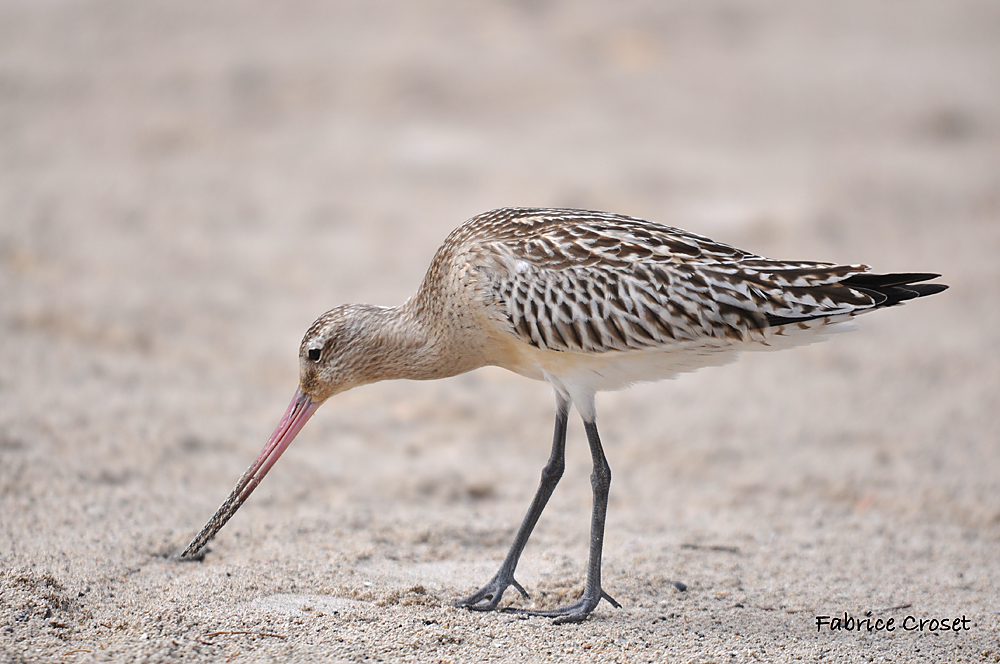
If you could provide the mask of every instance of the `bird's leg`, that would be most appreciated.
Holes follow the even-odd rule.
[[[617,608],[621,608],[619,603],[603,591],[601,584],[602,551],[611,474],[601,443],[595,421],[584,421],[593,460],[593,471],[591,477],[593,492],[593,507],[587,575],[584,591],[580,600],[566,606],[551,610],[538,610],[512,609],[516,612],[556,618],[555,624],[578,622],[584,621],[603,598]]]
[[[511,546],[500,568],[492,579],[475,593],[456,602],[455,606],[481,611],[495,610],[508,586],[512,586],[527,598],[528,594],[514,578],[514,572],[520,557],[530,535],[564,471],[565,465],[565,449],[569,404],[568,400],[557,394],[557,409],[552,448],[549,459],[542,471],[540,484]]]

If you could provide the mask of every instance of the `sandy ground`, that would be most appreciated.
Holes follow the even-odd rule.
[[[510,2],[456,3],[6,0],[0,6],[0,647],[3,662],[320,661],[1000,661],[1000,10],[996,2]],[[786,353],[748,355],[733,365],[598,397],[601,427],[614,475],[605,554],[605,586],[624,608],[602,605],[584,625],[555,627],[546,619],[471,613],[450,606],[492,576],[532,495],[550,443],[553,404],[548,387],[493,369],[434,383],[388,383],[355,390],[327,403],[201,562],[179,562],[175,555],[204,523],[263,444],[296,387],[298,339],[315,316],[343,302],[398,303],[414,290],[436,246],[452,228],[478,212],[505,205],[573,206],[612,210],[676,225],[771,256],[871,263],[882,271],[941,271],[951,291],[862,319],[861,331]],[[518,574],[537,606],[551,606],[582,588],[590,505],[589,456],[577,418],[573,418],[567,472],[528,548]],[[895,618],[895,632],[817,631],[816,616]],[[902,630],[905,617],[967,619],[964,631]]]

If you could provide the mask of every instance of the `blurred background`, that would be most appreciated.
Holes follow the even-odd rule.
[[[791,569],[786,584],[760,590],[786,596],[828,597],[866,597],[900,588],[934,606],[942,588],[915,589],[878,566],[903,561],[942,579],[965,575],[971,595],[944,609],[982,608],[996,629],[996,545],[1000,532],[1000,6],[994,0],[797,2],[793,1],[570,2],[558,0],[265,2],[6,0],[0,4],[0,531],[0,566],[51,570],[65,587],[117,587],[119,574],[182,546],[211,513],[264,441],[296,386],[298,340],[313,318],[341,302],[399,303],[414,291],[436,247],[453,228],[477,213],[501,206],[569,206],[613,211],[674,225],[771,257],[872,263],[879,271],[941,271],[949,292],[862,320],[863,332],[785,354],[749,356],[734,365],[598,398],[615,481],[608,539],[609,578],[682,573],[685,541],[733,542],[764,555],[784,523],[793,541],[818,537],[832,546],[856,531],[894,541],[893,553],[846,553],[829,564],[853,570],[849,586]],[[548,389],[496,369],[435,383],[376,385],[344,395],[325,407],[214,546],[249,571],[255,559],[293,555],[332,589],[349,586],[342,568],[391,559],[386,541],[420,560],[436,556],[482,567],[441,574],[442,603],[485,582],[529,499],[547,453],[553,409]],[[589,458],[575,422],[569,470],[535,555],[571,556],[566,582],[579,580],[589,504]],[[824,532],[818,523],[833,513],[849,523]],[[93,614],[117,610],[114,600],[94,600]],[[954,545],[925,559],[913,552]],[[471,527],[483,543],[462,540]]]

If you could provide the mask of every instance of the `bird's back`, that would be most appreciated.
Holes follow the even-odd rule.
[[[635,381],[665,378],[710,364],[720,364],[743,349],[783,347],[812,342],[818,332],[833,332],[860,312],[944,289],[938,285],[911,284],[937,275],[871,275],[867,265],[841,265],[820,262],[771,260],[679,229],[610,213],[563,209],[505,208],[478,215],[455,230],[440,248],[416,298],[433,299],[437,317],[459,332],[489,337],[486,363],[497,364],[536,378],[584,372],[583,379],[597,389],[613,389]]]

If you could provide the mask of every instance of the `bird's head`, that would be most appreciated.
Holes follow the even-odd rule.
[[[336,394],[360,385],[378,380],[379,339],[376,316],[382,307],[352,304],[340,306],[324,314],[314,322],[303,337],[299,350],[300,390],[314,401],[321,402]]]

